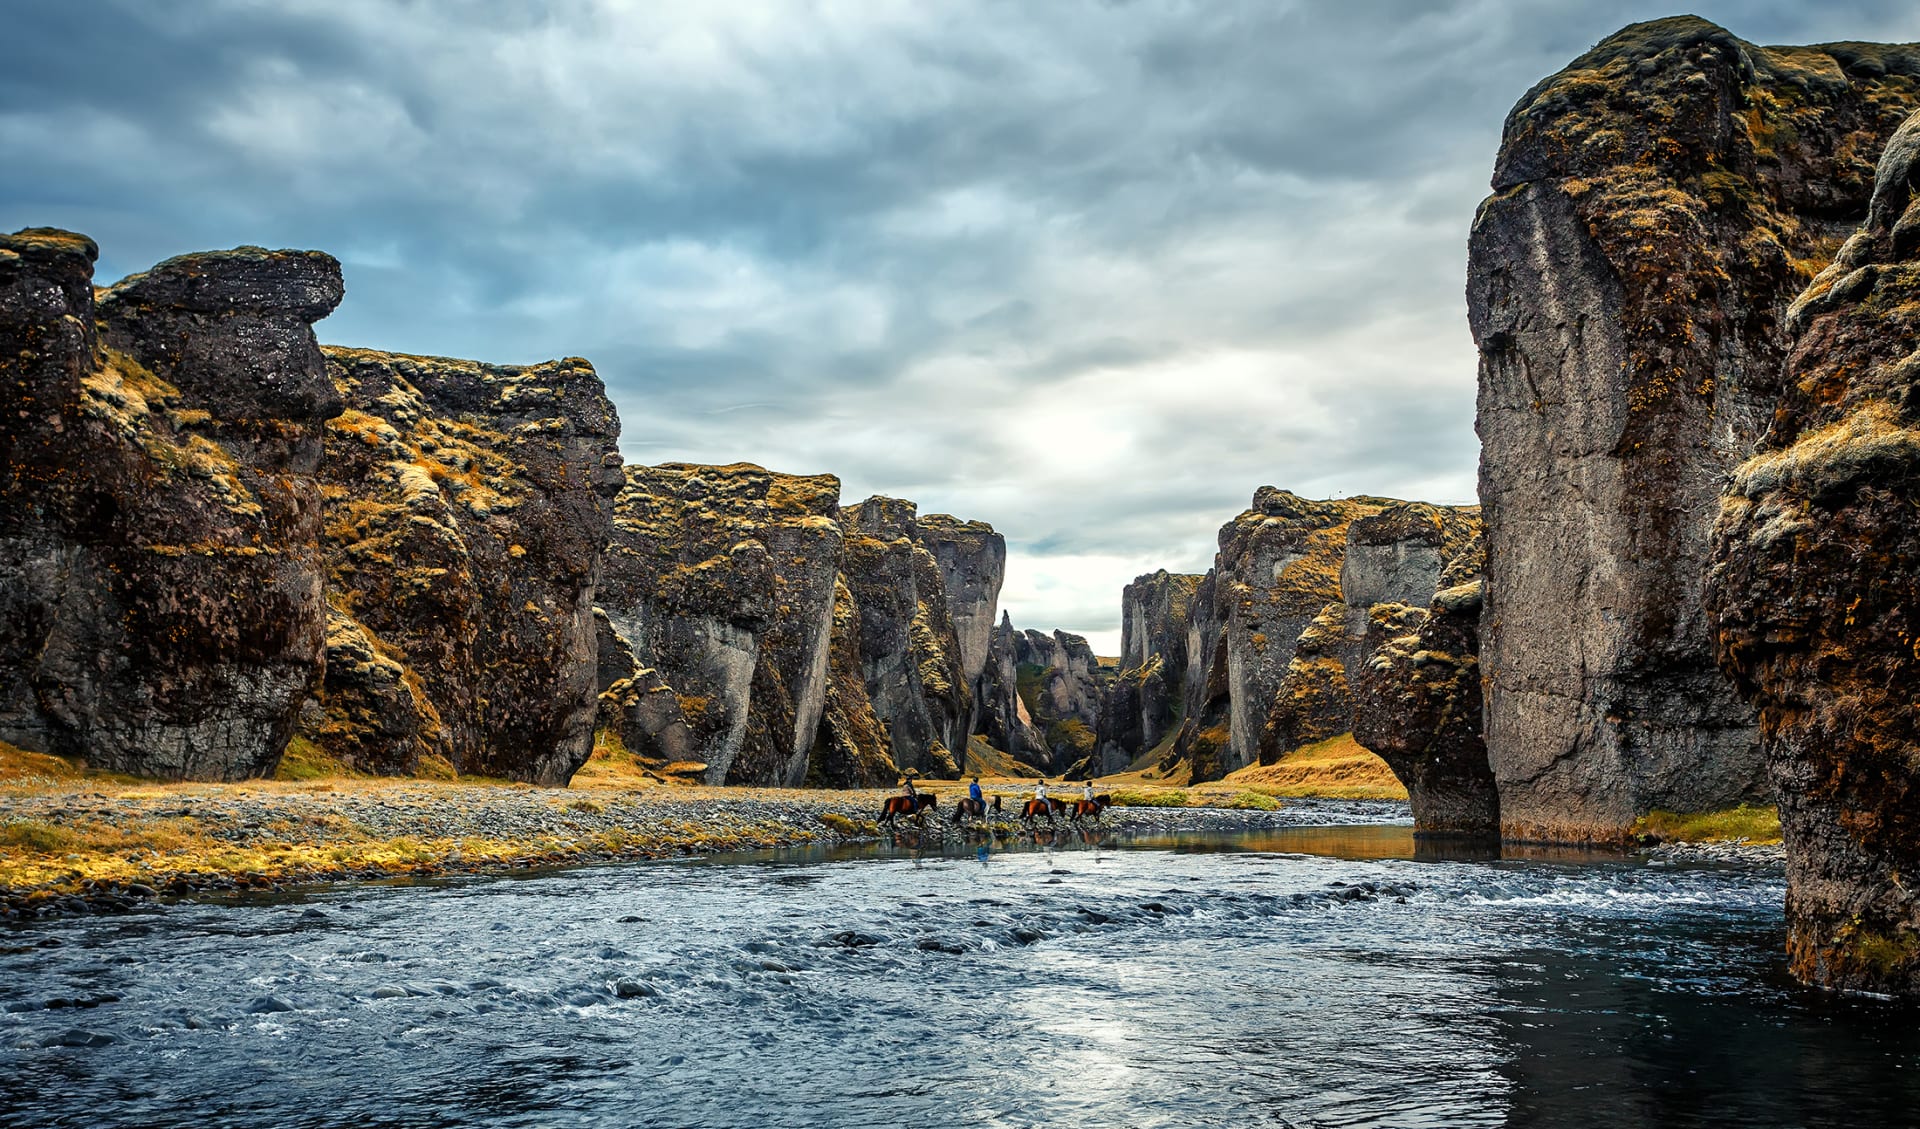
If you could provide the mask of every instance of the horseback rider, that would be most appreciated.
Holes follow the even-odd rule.
[[[911,776],[902,776],[899,783],[902,789],[902,795],[910,800],[917,801],[918,795]]]
[[[1091,776],[1084,781],[1083,794],[1084,801],[1092,802],[1095,798],[1094,790],[1094,786]]]
[[[1043,802],[1047,800],[1047,784],[1044,778],[1040,778],[1036,783],[1034,795],[1034,799]]]
[[[975,806],[980,817],[984,819],[986,815],[986,808],[979,775],[974,775],[969,786],[969,798]]]

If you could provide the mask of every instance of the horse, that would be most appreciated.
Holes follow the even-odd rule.
[[[1036,816],[1045,815],[1051,827],[1055,824],[1054,811],[1065,809],[1064,801],[1053,799],[1040,799],[1036,798],[1027,800],[1022,811],[1022,819],[1030,829]]]
[[[929,793],[916,793],[910,796],[891,796],[886,799],[878,819],[887,823],[891,829],[894,825],[897,816],[912,816],[918,825],[924,825],[924,813],[926,809],[937,807],[937,797]]]
[[[1098,823],[1103,812],[1112,802],[1110,794],[1098,794],[1092,800],[1080,799],[1073,801],[1070,818],[1077,823],[1082,817],[1090,817]]]
[[[957,827],[964,816],[970,816],[976,819],[985,820],[989,811],[998,816],[1002,809],[1002,798],[996,794],[989,800],[976,800],[969,796],[959,800],[956,804],[951,822]]]

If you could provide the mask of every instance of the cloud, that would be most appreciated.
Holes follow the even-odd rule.
[[[1504,114],[1525,89],[1625,22],[1668,13],[1649,2],[1604,7],[1567,0],[1030,3],[851,0],[755,5],[373,3],[335,0],[29,3],[9,12],[10,65],[0,76],[0,223],[68,225],[100,240],[104,280],[183,251],[245,243],[326,248],[344,260],[349,298],[320,331],[328,341],[519,363],[570,354],[593,358],[622,411],[625,453],[635,461],[755,461],[783,470],[839,473],[851,499],[882,491],[997,525],[1013,547],[1004,602],[1022,625],[1111,634],[1122,582],[1150,568],[1205,569],[1216,529],[1266,483],[1316,495],[1365,492],[1465,502],[1474,496],[1473,357],[1462,302],[1466,228],[1486,183]],[[1906,3],[1707,3],[1700,12],[1759,42],[1920,38],[1920,17]]]

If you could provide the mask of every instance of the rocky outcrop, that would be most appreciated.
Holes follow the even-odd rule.
[[[1196,586],[1190,607],[1183,699],[1183,720],[1173,745],[1157,767],[1164,772],[1181,760],[1188,763],[1193,781],[1215,780],[1227,773],[1232,741],[1229,720],[1231,705],[1227,635],[1227,617],[1219,599],[1220,581],[1217,567],[1208,571]]]
[[[1356,742],[1381,756],[1408,789],[1417,835],[1493,838],[1500,832],[1499,800],[1483,737],[1483,706],[1478,657],[1478,634],[1483,592],[1484,541],[1476,538],[1435,581],[1440,586],[1426,610],[1398,602],[1379,602],[1371,607],[1365,645],[1368,657],[1354,682],[1353,734]]]
[[[863,635],[859,607],[843,575],[836,582],[825,704],[809,766],[808,782],[816,786],[850,788],[892,785],[898,771],[889,733],[876,715],[868,693],[861,648]]]
[[[980,700],[975,710],[979,718],[975,728],[992,746],[1028,763],[1050,760],[1052,751],[1020,692],[1019,653],[1025,637],[1004,614],[990,637],[988,659],[980,684]]]
[[[615,511],[613,541],[600,600],[614,631],[632,647],[638,663],[655,669],[675,688],[708,782],[792,786],[803,783],[825,703],[836,583],[842,552],[836,477],[783,475],[752,465],[710,466],[668,464],[628,467]]]
[[[1777,396],[1786,306],[1867,209],[1873,158],[1919,96],[1920,52],[1894,47],[1757,48],[1698,18],[1682,17],[1628,27],[1530,91],[1509,115],[1489,197],[1476,217],[1470,245],[1469,315],[1481,355],[1478,426],[1483,443],[1480,486],[1490,547],[1481,638],[1488,747],[1508,836],[1562,840],[1614,840],[1648,809],[1709,810],[1766,795],[1753,712],[1716,668],[1701,601],[1710,519],[1722,479],[1768,425]]]
[[[1217,613],[1223,622],[1222,641],[1226,666],[1228,744],[1219,766],[1228,772],[1254,762],[1282,682],[1295,655],[1297,641],[1330,604],[1341,602],[1340,584],[1349,524],[1393,504],[1392,500],[1361,497],[1316,502],[1274,487],[1261,487],[1250,508],[1221,529],[1215,572]]]
[[[971,719],[971,696],[938,560],[917,538],[917,512],[913,502],[875,496],[839,510],[846,541],[844,579],[857,609],[860,663],[872,713],[887,737],[897,767],[940,777],[957,777]]]
[[[1340,574],[1340,601],[1326,605],[1299,636],[1263,727],[1258,753],[1261,763],[1272,764],[1299,747],[1344,734],[1353,729],[1353,693],[1370,650],[1368,640],[1374,606],[1424,603],[1432,593],[1447,562],[1462,552],[1479,530],[1478,507],[1440,507],[1418,502],[1394,503],[1376,513],[1355,518],[1348,527]]]
[[[1117,771],[1099,764],[1096,754],[1108,678],[1084,637],[1057,630],[1050,634],[1028,629],[1015,642],[1016,667],[1020,696],[1043,739],[1046,756],[1036,764],[1055,774],[1078,768],[1080,773]]]
[[[459,771],[562,786],[591,753],[600,689],[594,606],[620,478],[617,417],[592,366],[576,358],[523,367],[329,347],[326,368],[347,409],[326,428],[324,545],[328,569],[327,669],[317,712],[303,725],[308,736],[351,767],[382,773],[412,773],[424,757],[443,756]]]
[[[26,749],[83,758],[94,767],[174,779],[235,779],[273,772],[319,670],[328,633],[319,545],[320,497],[312,476],[321,451],[320,425],[342,409],[311,330],[343,297],[338,263],[322,253],[247,248],[173,258],[96,296],[90,281],[97,250],[90,239],[63,231],[31,229],[0,238],[0,624],[0,738]]]
[[[1787,317],[1791,351],[1771,427],[1757,455],[1740,466],[1721,502],[1707,593],[1720,660],[1760,713],[1763,747],[1776,790],[1787,849],[1789,950],[1792,971],[1803,980],[1832,987],[1920,995],[1920,899],[1910,885],[1920,866],[1920,643],[1920,375],[1920,116],[1914,116],[1886,146],[1866,222],[1798,300]]]
[[[656,671],[639,665],[627,640],[615,630],[604,610],[595,607],[594,616],[597,654],[598,724],[618,737],[622,749],[644,759],[673,763],[692,763],[697,753],[692,729],[687,724],[676,693]]]
[[[1100,714],[1100,752],[1105,771],[1118,771],[1177,732],[1183,718],[1188,634],[1195,591],[1204,577],[1159,571],[1137,577],[1122,593],[1122,653]]]
[[[1005,577],[1006,553],[1005,539],[985,522],[965,521],[945,514],[921,515],[916,522],[917,540],[935,559],[942,576],[947,606],[959,647],[960,668],[972,695],[972,712],[966,732],[975,732],[980,724],[983,698],[980,686],[986,670],[992,635],[998,615],[998,596]]]

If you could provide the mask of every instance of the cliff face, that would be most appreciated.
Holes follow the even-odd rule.
[[[1138,577],[1122,590],[1122,653],[1118,673],[1112,678],[1100,715],[1100,750],[1105,771],[1122,771],[1134,758],[1157,747],[1178,729],[1183,718],[1188,635],[1194,598],[1203,576],[1172,574],[1162,570]]]
[[[1228,708],[1229,746],[1221,765],[1228,771],[1253,763],[1282,682],[1295,655],[1297,642],[1328,606],[1341,601],[1340,583],[1350,522],[1377,513],[1392,502],[1368,497],[1315,502],[1273,487],[1263,487],[1254,495],[1253,506],[1220,530],[1215,597],[1224,626]]]
[[[917,541],[933,556],[941,572],[948,610],[959,646],[959,667],[972,693],[972,713],[967,732],[977,729],[981,707],[980,683],[986,669],[991,640],[998,615],[998,596],[1005,578],[1006,552],[1005,539],[985,523],[936,514],[920,516],[916,521]]]
[[[1100,766],[1096,754],[1107,680],[1085,637],[1056,630],[1049,635],[1030,629],[1015,640],[1016,672],[1020,696],[1042,738],[1046,756],[1036,764],[1050,772],[1061,773],[1077,768],[1081,771],[1114,771]]]
[[[312,477],[321,450],[320,425],[341,410],[310,326],[337,306],[343,292],[338,264],[325,254],[248,248],[176,258],[112,287],[96,302],[90,281],[97,250],[85,236],[29,229],[0,239],[0,624],[0,738],[24,748],[84,758],[95,767],[176,779],[233,779],[270,773],[277,764],[309,686],[318,677],[326,628],[319,546],[319,494]]]
[[[1858,45],[1759,49],[1691,16],[1628,27],[1528,93],[1509,116],[1489,198],[1481,207],[1470,242],[1469,315],[1481,356],[1478,424],[1489,557],[1481,637],[1488,747],[1510,837],[1614,840],[1647,809],[1707,810],[1765,796],[1753,714],[1715,667],[1700,598],[1710,520],[1721,479],[1765,428],[1774,406],[1785,306],[1866,210],[1874,156],[1919,95],[1915,50]]]
[[[1354,691],[1370,649],[1367,636],[1373,625],[1371,610],[1377,605],[1423,604],[1433,592],[1447,561],[1462,552],[1479,530],[1478,507],[1439,507],[1419,502],[1394,503],[1374,513],[1357,517],[1348,526],[1340,568],[1340,601],[1327,604],[1299,635],[1261,732],[1258,754],[1261,763],[1274,763],[1297,748],[1352,731],[1354,725]]]
[[[309,737],[354,768],[383,773],[411,773],[424,755],[445,757],[458,771],[563,785],[590,754],[600,690],[594,604],[620,479],[617,417],[592,366],[576,358],[523,368],[328,347],[326,368],[348,409],[327,425],[323,480],[329,612],[326,679],[303,726]]]
[[[614,631],[632,646],[637,662],[656,669],[676,691],[709,783],[802,784],[826,699],[829,652],[843,539],[837,522],[839,482],[831,476],[787,476],[745,464],[720,467],[671,464],[655,467],[627,467],[614,518],[614,538],[600,600]]]
[[[1500,828],[1499,800],[1483,737],[1483,703],[1478,656],[1478,632],[1484,582],[1484,541],[1475,538],[1435,581],[1439,586],[1426,610],[1398,602],[1377,602],[1370,610],[1365,646],[1368,657],[1354,682],[1353,730],[1355,741],[1382,757],[1408,789],[1417,834],[1497,838]]]
[[[1791,349],[1776,413],[1758,455],[1740,466],[1721,502],[1707,593],[1721,661],[1759,711],[1766,759],[1777,791],[1789,865],[1789,951],[1793,972],[1805,981],[1842,988],[1920,995],[1920,900],[1908,886],[1920,865],[1920,645],[1920,522],[1914,517],[1920,482],[1920,118],[1915,115],[1886,146],[1866,222],[1795,304],[1788,318]]]
[[[988,659],[980,684],[977,731],[993,746],[1029,763],[1050,761],[1051,751],[1020,690],[1019,654],[1025,638],[1004,613],[990,637]]]
[[[887,735],[897,767],[943,777],[957,777],[971,717],[971,701],[960,648],[944,588],[944,577],[934,554],[917,540],[916,506],[908,501],[877,497],[841,509],[840,523],[846,532],[844,578],[858,612],[861,667],[873,715]]]

